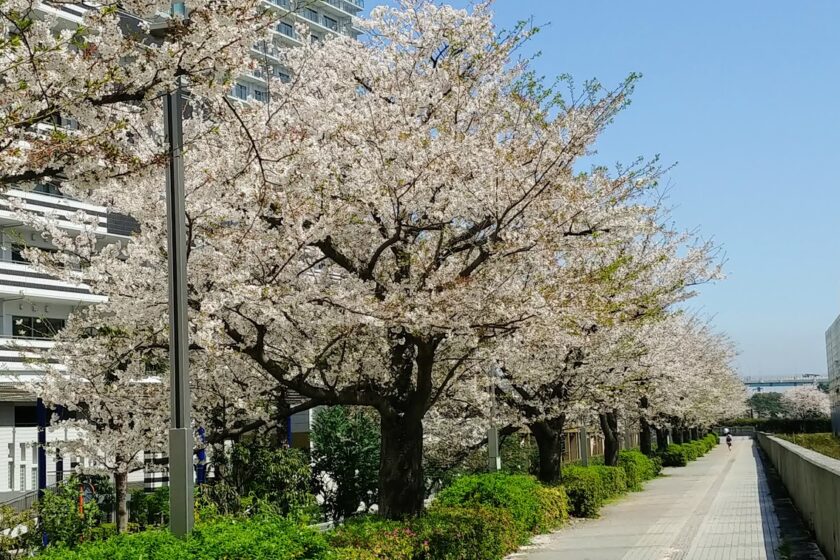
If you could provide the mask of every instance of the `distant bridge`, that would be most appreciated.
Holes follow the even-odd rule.
[[[828,377],[820,375],[802,375],[798,376],[776,377],[746,377],[741,379],[748,387],[760,390],[762,388],[767,387],[788,388],[798,386],[816,385],[822,383],[828,383]]]

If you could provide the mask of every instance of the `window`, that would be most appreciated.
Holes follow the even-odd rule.
[[[65,319],[59,319],[32,317],[13,316],[12,319],[13,336],[29,338],[53,338],[65,325]]]
[[[310,37],[311,41],[314,43],[320,43],[321,41],[321,37],[315,34],[311,34]]]
[[[17,244],[12,244],[11,249],[11,258],[12,262],[16,263],[20,263],[24,264],[29,262],[22,254],[25,248],[23,245]]]
[[[334,31],[338,31],[338,21],[325,15],[323,18],[323,25],[328,28]]]
[[[318,16],[318,12],[310,8],[305,8],[303,14],[305,18],[317,23],[319,20]]]
[[[283,83],[287,83],[291,81],[291,77],[289,74],[278,68],[275,68],[275,76],[280,79]]]
[[[267,102],[269,99],[269,92],[258,89],[254,89],[254,96],[255,100],[262,102]]]
[[[19,406],[14,407],[14,422],[15,427],[30,427],[37,426],[37,411],[35,406]],[[25,449],[21,447],[21,460],[25,460]]]
[[[234,87],[233,94],[236,98],[244,100],[247,99],[248,93],[247,86],[237,83]]]
[[[286,22],[279,22],[276,28],[278,32],[282,34],[290,37],[294,37],[294,29],[292,25]]]
[[[33,192],[44,194],[56,196],[61,196],[61,191],[60,193],[59,187],[51,183],[39,183],[33,188]]]

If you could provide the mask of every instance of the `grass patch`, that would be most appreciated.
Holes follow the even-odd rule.
[[[835,459],[840,459],[840,439],[829,433],[814,433],[812,434],[778,434],[777,437]]]

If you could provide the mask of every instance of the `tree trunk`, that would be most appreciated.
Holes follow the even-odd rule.
[[[682,439],[684,443],[687,443],[691,441],[691,433],[689,429],[685,428],[682,431]]]
[[[653,455],[651,426],[643,412],[639,417],[640,431],[639,446],[640,444],[640,451],[646,455]],[[641,409],[643,410],[648,408],[649,404],[647,397],[642,397],[639,404]]]
[[[653,450],[651,426],[648,421],[644,417],[640,417],[640,451],[646,455],[653,455]]]
[[[699,438],[699,429],[695,427],[693,428],[691,428],[691,432],[692,440],[698,440]]]
[[[683,444],[683,431],[678,427],[673,427],[671,430],[673,442],[676,444]]]
[[[127,506],[128,486],[128,472],[117,472],[114,474],[115,486],[116,516],[116,527],[118,533],[125,533],[128,529],[128,510]]]
[[[599,420],[604,437],[604,464],[607,466],[617,466],[620,444],[617,432],[617,414],[614,412],[599,413]]]
[[[379,513],[386,518],[395,520],[418,515],[422,512],[424,493],[424,482],[422,461],[423,455],[423,435],[422,414],[397,413],[385,414],[380,413],[381,445],[379,479]]]
[[[661,452],[665,452],[667,450],[668,442],[668,428],[661,428],[657,427],[656,429],[657,451]]]
[[[548,484],[560,483],[562,471],[562,452],[563,430],[565,422],[565,414],[560,417],[534,423],[528,426],[537,443],[539,456],[539,468],[538,477],[541,482]]]

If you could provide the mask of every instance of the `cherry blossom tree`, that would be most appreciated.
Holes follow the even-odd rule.
[[[792,418],[801,420],[819,418],[827,418],[830,414],[830,404],[828,394],[813,386],[798,386],[784,393],[782,399],[788,411],[788,415]]]
[[[531,32],[523,26],[505,34],[495,30],[487,4],[479,4],[470,12],[424,3],[406,2],[396,8],[376,7],[365,25],[370,40],[363,43],[341,37],[289,51],[284,62],[296,77],[290,84],[275,83],[278,101],[267,107],[202,97],[188,121],[187,189],[191,324],[194,361],[212,366],[194,375],[197,393],[221,368],[252,378],[229,387],[258,418],[239,424],[243,429],[268,422],[270,406],[284,391],[295,390],[313,404],[347,404],[375,407],[381,419],[380,511],[391,518],[414,514],[423,506],[423,420],[428,410],[458,387],[470,388],[472,379],[484,375],[479,358],[482,350],[529,321],[543,308],[558,254],[629,219],[635,212],[630,202],[651,183],[647,168],[631,169],[610,177],[604,170],[579,176],[572,167],[626,101],[633,79],[610,92],[592,83],[576,96],[563,97],[541,87],[513,54]],[[79,187],[72,192],[129,213],[141,223],[141,232],[126,246],[97,247],[91,235],[68,236],[43,218],[39,226],[62,251],[56,259],[85,259],[84,279],[110,303],[73,319],[131,332],[137,350],[164,345],[165,244],[160,165],[147,165],[128,182],[89,192]],[[145,162],[161,150],[153,133],[131,145]],[[121,329],[124,315],[131,314],[137,329]]]
[[[272,103],[233,103],[216,83],[235,63],[204,74],[198,47],[177,43],[198,69],[190,80],[192,99],[185,123],[189,294],[193,402],[198,420],[212,426],[210,440],[271,428],[281,416],[319,404],[369,406],[379,413],[382,444],[379,480],[380,512],[391,519],[416,514],[422,509],[424,422],[472,414],[503,388],[539,410],[532,417],[508,402],[508,409],[527,425],[567,413],[568,400],[581,404],[574,414],[613,414],[626,404],[648,348],[638,326],[658,318],[686,293],[694,277],[707,277],[708,250],[676,254],[683,247],[652,219],[657,210],[645,197],[660,175],[655,165],[638,164],[611,172],[598,167],[582,174],[576,166],[603,129],[626,104],[635,76],[610,91],[593,82],[569,93],[544,86],[515,54],[533,31],[523,25],[505,33],[495,29],[488,3],[478,3],[469,11],[406,0],[393,7],[376,7],[362,25],[368,36],[364,43],[341,37],[289,50],[282,60],[294,77],[289,83],[272,82]],[[123,167],[91,159],[65,171],[67,193],[133,216],[142,226],[129,242],[103,246],[85,215],[76,216],[80,234],[59,228],[53,216],[20,215],[60,250],[51,254],[31,252],[35,265],[68,281],[83,281],[109,300],[70,317],[67,341],[86,335],[83,345],[58,344],[55,358],[71,365],[69,376],[53,372],[44,384],[55,401],[91,393],[135,411],[128,417],[107,406],[81,416],[103,457],[133,457],[159,423],[168,348],[165,218],[162,197],[165,146],[158,121],[134,109],[119,114],[127,131],[116,148],[132,155]],[[11,161],[8,175],[49,170],[25,159]],[[488,371],[495,362],[504,371],[496,391],[489,390]],[[225,55],[225,31],[207,39]],[[291,390],[305,400],[294,408],[283,403]],[[581,396],[569,397],[567,378],[574,380]],[[169,68],[160,79],[168,84],[180,70]],[[543,387],[556,393],[539,403]]]

